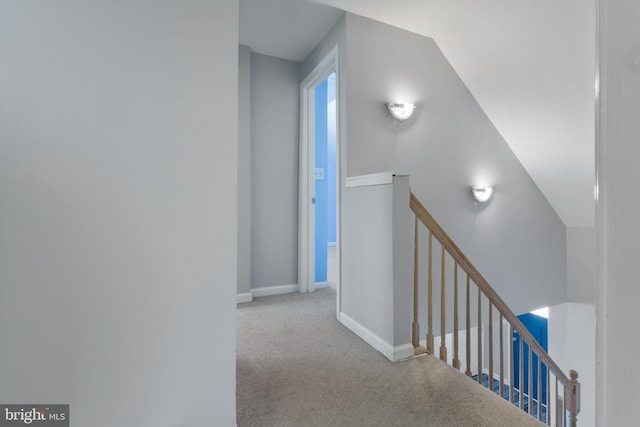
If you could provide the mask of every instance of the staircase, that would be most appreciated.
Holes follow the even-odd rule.
[[[574,370],[567,376],[543,349],[527,329],[434,219],[413,193],[410,193],[410,208],[414,215],[413,308],[412,338],[415,354],[436,354],[435,347],[434,327],[439,326],[439,343],[438,354],[441,361],[449,363],[458,370],[464,369],[465,374],[548,425],[552,425],[552,413],[556,414],[554,425],[576,427],[579,408],[579,388],[578,375]],[[427,333],[424,347],[420,341],[419,305],[420,283],[420,224],[427,233],[427,272],[426,276],[427,308]],[[439,283],[439,322],[434,322],[434,258],[440,260]],[[515,331],[523,338],[519,342],[519,370],[514,370],[514,352],[511,342]],[[512,385],[515,378],[519,379],[520,388],[528,382],[528,389],[520,390]],[[472,358],[472,334],[475,340],[475,358]],[[447,317],[448,310],[452,310],[452,319]],[[460,350],[462,340],[464,348],[464,355]],[[526,368],[524,358],[528,358]]]
[[[343,210],[343,272],[339,320],[347,327],[391,360],[396,361],[411,356],[428,354],[464,373],[469,379],[485,387],[546,425],[560,427],[575,427],[580,409],[580,385],[576,371],[565,374],[430,214],[414,194],[410,192],[408,176],[391,172],[347,179]],[[513,344],[514,332],[522,338]],[[421,335],[421,325],[426,326],[426,334]],[[411,228],[407,222],[407,218],[412,220]]]

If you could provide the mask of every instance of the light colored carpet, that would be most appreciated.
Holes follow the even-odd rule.
[[[540,423],[432,356],[425,356],[393,364],[336,321],[335,310],[335,291],[329,287],[312,294],[292,294],[255,299],[252,303],[238,305],[237,313],[237,427],[327,427],[348,426],[352,427],[439,426],[471,427],[486,426],[542,426]]]

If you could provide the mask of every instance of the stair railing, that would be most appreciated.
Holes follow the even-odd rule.
[[[506,304],[429,213],[412,192],[409,205],[415,215],[414,254],[414,282],[412,340],[416,355],[422,353],[435,354],[433,313],[439,308],[433,305],[434,278],[433,255],[434,238],[441,247],[439,323],[440,335],[439,358],[457,369],[461,370],[460,349],[463,344],[465,348],[465,374],[482,385],[486,374],[488,388],[544,423],[550,426],[553,415],[556,427],[577,427],[577,415],[580,410],[580,385],[577,372],[572,370],[568,376],[563,372]],[[428,232],[427,277],[427,333],[424,347],[420,341],[419,306],[419,245],[419,221],[425,226]],[[514,365],[514,347],[511,343],[515,330],[521,338],[518,344],[518,368]],[[453,306],[452,326],[447,330],[447,293],[453,294],[449,301]],[[459,299],[465,299],[466,303],[463,312],[465,330],[461,331],[459,323]],[[453,290],[447,285],[447,265],[453,263]],[[466,298],[459,296],[459,270],[466,275],[462,291],[466,293]],[[493,341],[496,327],[493,319],[498,316],[499,346]],[[505,349],[508,345],[509,372],[505,372]],[[477,290],[477,307],[472,300],[472,283]],[[552,402],[551,384],[552,375],[555,380],[555,391]],[[447,340],[454,353],[448,357]],[[499,361],[494,360],[494,351],[499,352]],[[476,339],[471,341],[472,330],[475,330]],[[487,316],[483,317],[483,306],[487,308]],[[462,345],[459,338],[462,333],[465,339]],[[472,348],[475,344],[475,354],[472,359]],[[537,378],[534,378],[534,371],[537,365]],[[471,314],[477,311],[477,317]],[[525,373],[525,363],[528,367]]]

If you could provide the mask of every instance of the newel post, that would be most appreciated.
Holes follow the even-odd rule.
[[[571,427],[577,427],[577,416],[580,411],[580,384],[577,379],[578,379],[578,374],[575,370],[571,370],[570,373],[571,383],[571,387],[565,387],[565,395],[566,409],[570,412],[569,425]]]

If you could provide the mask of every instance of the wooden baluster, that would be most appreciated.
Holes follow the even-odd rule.
[[[489,355],[489,372],[488,383],[490,391],[494,391],[493,382],[493,325],[492,304],[489,299],[489,307],[488,311],[489,323],[489,341],[488,345]]]
[[[440,348],[440,360],[447,362],[447,351],[445,342],[446,332],[446,321],[445,310],[446,306],[445,302],[446,298],[445,277],[445,248],[442,244],[441,259],[441,308],[440,306],[441,314],[441,318],[440,325],[441,323]]]
[[[551,426],[551,417],[550,408],[552,407],[550,397],[551,397],[551,393],[550,391],[551,387],[550,380],[550,370],[547,366],[547,374],[546,378],[547,390],[546,405],[547,411],[546,418],[546,422],[548,426]]]
[[[528,375],[529,379],[528,384],[528,403],[529,401],[528,409],[529,414],[533,414],[533,395],[532,391],[533,381],[533,374],[532,355],[533,351],[529,345],[528,358]]]
[[[471,351],[470,344],[471,346],[470,319],[470,279],[467,273],[466,280],[466,375],[472,378],[472,373],[470,364],[471,362]]]
[[[538,356],[538,376],[537,380],[538,388],[538,396],[537,394],[538,404],[537,406],[538,410],[538,420],[542,421],[542,364],[541,359],[539,354]]]
[[[420,346],[420,337],[418,315],[419,305],[419,301],[418,297],[419,293],[419,274],[418,270],[419,258],[418,254],[419,250],[419,238],[418,217],[416,214],[415,219],[414,244],[414,282],[413,311],[412,334],[412,342],[414,349],[418,349]]]
[[[513,330],[514,332],[513,326],[509,323],[509,349],[510,355],[509,359],[510,363],[510,371],[509,369],[510,377],[510,396],[509,401],[513,404],[515,404],[515,393],[514,389],[515,381],[515,369],[513,343]]]
[[[458,329],[458,266],[457,262],[454,262],[454,325],[454,348],[453,363],[453,367],[459,370],[460,366],[459,357]]]
[[[519,347],[519,377],[518,375],[519,383],[519,406],[521,410],[525,411],[524,404],[524,359],[523,355],[524,349],[521,335],[518,335]]]
[[[502,313],[500,313],[499,319],[499,323],[500,355],[500,377],[499,390],[500,396],[504,398],[504,342],[503,329],[504,331],[503,318]]]
[[[482,329],[481,306],[481,302],[482,292],[478,286],[478,315],[477,338],[477,343],[478,375],[478,383],[482,384],[483,369],[482,358]]]
[[[432,281],[433,274],[432,261],[432,246],[433,234],[430,229],[429,233],[428,252],[429,250],[428,261],[428,318],[427,347],[427,351],[429,354],[433,354],[434,348],[433,325],[433,320],[432,313],[433,315]]]
[[[556,389],[555,396],[555,409],[556,427],[565,427],[564,405],[563,402],[558,399],[559,393],[559,388],[558,379],[556,375],[555,380],[555,391]]]

